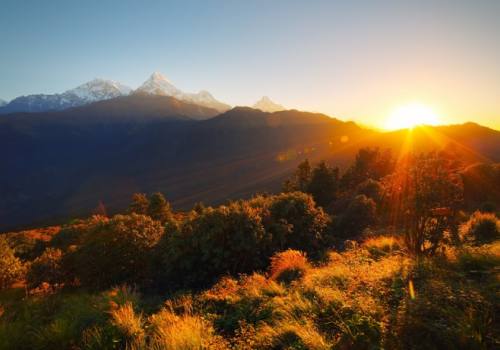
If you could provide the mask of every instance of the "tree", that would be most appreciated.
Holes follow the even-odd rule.
[[[297,191],[306,192],[310,182],[312,173],[311,172],[311,166],[308,159],[306,159],[298,165],[296,170],[292,178],[286,181],[285,182],[283,187],[285,192],[290,192]]]
[[[323,160],[313,169],[310,181],[307,187],[307,192],[311,194],[318,205],[325,207],[332,203],[332,201],[336,199],[339,179],[339,169],[328,166]]]
[[[377,207],[375,201],[372,199],[362,194],[356,196],[350,200],[346,208],[338,216],[334,222],[336,231],[344,238],[350,238],[361,235],[366,228],[376,223],[377,216],[376,215]]]
[[[379,181],[371,179],[367,179],[361,183],[357,186],[355,191],[356,195],[364,195],[374,200],[379,205],[383,197],[384,190],[382,185]]]
[[[416,156],[410,155],[399,163],[394,174],[387,178],[388,200],[393,222],[403,228],[407,247],[416,254],[434,254],[442,241],[446,231],[450,232],[453,236],[457,234],[456,214],[463,200],[463,186],[454,160],[435,152]]]
[[[134,193],[132,197],[132,201],[129,207],[129,212],[132,213],[143,215],[147,215],[150,203],[145,193]]]
[[[14,251],[9,245],[7,241],[4,237],[0,237],[0,290],[8,287],[17,280],[21,278],[24,272],[24,267],[21,261],[14,255]]]
[[[393,171],[395,163],[394,162],[391,151],[389,149],[383,152],[380,151],[379,148],[363,148],[358,151],[353,165],[346,171],[341,180],[343,188],[351,189],[368,179],[379,180]]]
[[[172,219],[172,213],[170,205],[166,200],[162,193],[156,192],[151,195],[147,212],[148,215],[155,220],[165,223]]]

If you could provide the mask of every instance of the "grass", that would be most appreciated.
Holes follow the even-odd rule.
[[[124,286],[97,293],[74,290],[63,290],[51,295],[26,296],[21,289],[1,291],[0,296],[0,349],[44,349],[55,348],[100,349],[106,348],[125,349],[390,349],[486,349],[498,347],[500,343],[498,308],[500,241],[476,246],[449,247],[444,256],[415,260],[405,253],[399,240],[388,236],[369,238],[357,247],[340,253],[330,251],[328,261],[320,265],[314,265],[299,251],[285,251],[272,258],[268,275],[256,273],[238,278],[224,277],[212,287],[202,292],[177,296],[160,304],[156,296],[141,295],[133,289]],[[282,278],[289,271],[300,271],[292,278]]]

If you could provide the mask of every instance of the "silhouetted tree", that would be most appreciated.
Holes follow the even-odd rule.
[[[358,195],[364,195],[374,200],[378,205],[382,201],[384,189],[382,184],[378,181],[371,179],[367,179],[361,183],[356,187],[355,194]]]
[[[375,201],[371,198],[368,197],[363,194],[360,194],[351,199],[348,203],[346,208],[337,216],[334,222],[335,232],[344,238],[353,238],[361,235],[366,228],[376,223],[377,218],[376,213],[377,207]]]
[[[346,189],[353,188],[367,179],[379,180],[393,171],[395,164],[390,149],[382,152],[377,148],[363,148],[358,151],[353,165],[346,171],[341,180],[343,188]]]
[[[291,192],[296,191],[307,192],[308,187],[311,180],[312,173],[310,164],[307,158],[298,165],[296,170],[292,178],[284,182],[283,190],[286,192]]]
[[[323,160],[313,169],[310,181],[307,187],[307,192],[311,194],[318,205],[325,207],[327,206],[336,198],[337,194],[339,178],[339,169],[328,166]]]

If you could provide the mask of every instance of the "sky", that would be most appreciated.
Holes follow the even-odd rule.
[[[343,120],[352,120],[368,126],[381,127],[393,112],[408,104],[418,103],[431,109],[443,124],[472,121],[500,130],[500,0],[487,0],[379,1],[375,0],[327,1],[262,0],[244,1],[175,1],[131,0],[109,1],[76,0],[50,1],[0,0],[0,99],[9,100],[19,95],[62,92],[97,77],[116,80],[136,89],[154,71],[161,71],[180,89],[191,92],[207,89],[218,99],[232,105],[250,105],[264,95],[289,108],[325,113]]]

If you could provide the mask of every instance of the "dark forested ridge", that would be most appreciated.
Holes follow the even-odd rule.
[[[407,132],[381,133],[363,129],[351,122],[343,122],[325,115],[291,110],[272,113],[267,113],[250,108],[238,107],[219,115],[214,110],[183,102],[171,97],[142,95],[125,96],[59,112],[21,113],[2,116],[0,120],[0,148],[2,163],[0,178],[0,230],[12,229],[53,222],[59,222],[90,213],[102,203],[109,213],[123,210],[133,192],[164,192],[177,208],[186,208],[199,201],[215,204],[234,198],[246,197],[258,191],[277,191],[286,175],[303,159],[332,161],[342,169],[350,162],[358,149],[367,146],[391,147],[396,154],[403,148],[408,137]],[[462,155],[468,162],[483,161],[499,161],[500,133],[474,124],[426,128],[434,135],[416,129],[411,133],[415,150],[427,151],[434,148],[448,148]]]

